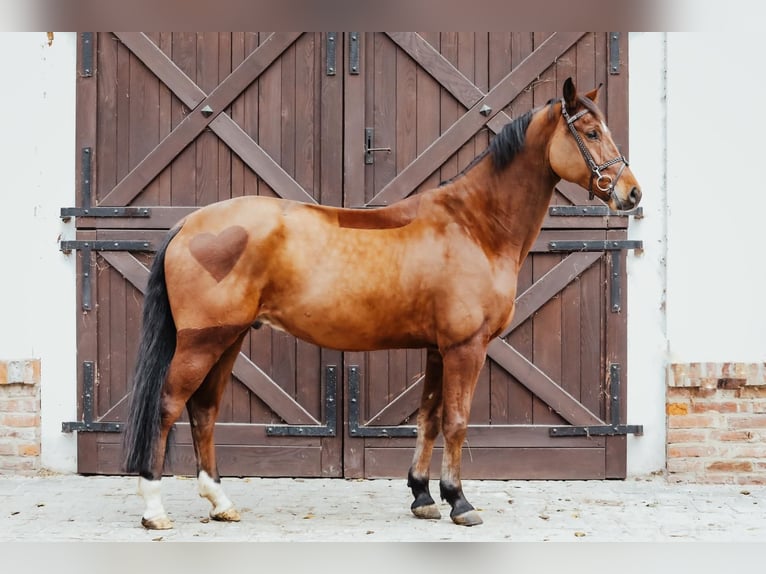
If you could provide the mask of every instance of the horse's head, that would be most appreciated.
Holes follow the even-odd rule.
[[[552,169],[561,178],[580,185],[604,201],[614,210],[628,210],[637,206],[642,196],[639,184],[628,166],[628,161],[619,151],[606,124],[602,113],[596,105],[599,87],[580,97],[572,80],[568,78],[563,85],[563,97],[560,102],[561,110],[557,126],[549,144],[549,161]],[[553,107],[558,111],[558,104]]]

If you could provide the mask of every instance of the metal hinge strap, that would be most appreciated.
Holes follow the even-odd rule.
[[[349,36],[349,73],[352,75],[358,75],[360,66],[359,61],[360,59],[359,32],[351,32]]]
[[[151,216],[151,209],[143,207],[67,207],[61,209],[60,219],[67,220],[72,217],[121,218],[147,218]]]
[[[328,32],[326,38],[326,76],[332,76],[336,75],[336,64],[337,42],[337,32]]]
[[[95,364],[91,361],[85,361],[83,364],[83,378],[82,421],[68,422],[62,422],[62,432],[69,433],[76,431],[81,432],[122,432],[122,423],[110,422],[100,422],[94,421],[94,403],[95,381]]]
[[[353,437],[408,437],[412,438],[417,436],[417,428],[411,425],[391,426],[368,426],[361,424],[360,403],[360,370],[358,366],[353,365],[348,368],[349,415],[349,434]]]
[[[337,367],[333,365],[328,365],[325,370],[325,417],[327,421],[325,425],[271,425],[266,428],[266,432],[267,436],[289,436],[312,437],[332,437],[336,436],[337,430]]]
[[[610,424],[602,425],[574,426],[565,426],[551,427],[548,434],[552,437],[604,436],[620,436],[630,434],[643,435],[643,425],[628,425],[620,423],[620,415],[621,403],[620,399],[621,389],[621,366],[617,363],[611,363],[610,367],[609,382],[609,400]]]

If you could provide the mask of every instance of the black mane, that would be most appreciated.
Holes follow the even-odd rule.
[[[494,166],[496,170],[500,171],[506,168],[512,161],[518,152],[522,150],[524,145],[526,132],[532,117],[532,112],[529,111],[505,125],[501,131],[493,138],[489,145],[488,150],[492,157]]]
[[[502,129],[491,141],[488,147],[474,159],[460,173],[446,181],[441,182],[440,187],[447,184],[462,176],[489,154],[492,158],[495,169],[500,172],[509,165],[517,154],[524,146],[526,132],[534,112],[529,111],[506,124]]]

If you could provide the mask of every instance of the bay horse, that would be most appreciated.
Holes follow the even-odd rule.
[[[441,498],[450,504],[452,522],[470,527],[483,521],[463,493],[460,476],[461,456],[473,394],[491,340],[509,325],[513,316],[518,273],[542,226],[555,185],[562,179],[581,185],[616,210],[632,209],[640,202],[641,190],[625,158],[618,150],[597,104],[599,87],[581,96],[570,77],[564,83],[561,97],[511,120],[461,174],[440,186],[378,209],[344,209],[256,196],[239,197],[208,205],[187,216],[169,232],[152,265],[144,301],[141,336],[124,441],[124,470],[139,474],[139,491],[146,502],[141,524],[148,529],[173,528],[162,502],[160,489],[169,432],[185,407],[188,411],[196,456],[199,494],[211,502],[210,517],[219,521],[239,521],[239,513],[222,488],[216,462],[213,431],[222,394],[247,330],[266,324],[319,346],[344,351],[366,351],[396,348],[425,348],[427,357],[422,399],[417,416],[417,439],[407,484],[414,498],[410,511],[418,518],[437,519],[441,514],[429,491],[429,468],[436,437],[443,433],[444,447],[439,486]]]

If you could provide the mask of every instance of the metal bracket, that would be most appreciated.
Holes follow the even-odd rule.
[[[581,216],[586,217],[625,216],[632,216],[638,218],[643,217],[643,208],[639,207],[626,211],[613,211],[607,206],[603,205],[559,205],[549,207],[549,215],[554,216],[577,217]]]
[[[640,249],[644,246],[641,240],[588,240],[584,241],[553,241],[549,242],[549,247],[551,251],[581,252],[590,251],[610,251],[610,308],[613,313],[621,312],[621,263],[620,256],[614,252],[626,249]]]
[[[612,75],[619,75],[620,55],[620,47],[619,43],[620,37],[620,32],[609,32],[609,50],[610,56],[609,73]]]
[[[562,241],[549,241],[549,250],[554,251],[583,252],[590,251],[605,251],[639,249],[643,248],[643,244],[641,240],[588,240],[582,241],[568,240]]]
[[[153,251],[151,243],[147,241],[119,240],[118,241],[102,240],[93,241],[71,240],[62,240],[60,243],[60,250],[65,253],[69,253],[73,250],[80,250],[82,254],[82,309],[88,311],[92,309],[92,294],[90,278],[93,263],[91,255],[93,251]]]
[[[360,51],[359,42],[359,32],[351,32],[349,36],[349,73],[352,75],[359,75],[359,70]]]
[[[610,381],[609,388],[610,414],[611,424],[605,425],[573,426],[550,427],[549,432],[550,437],[604,436],[621,436],[629,434],[643,435],[643,425],[632,425],[620,424],[620,365],[613,362],[610,366]]]
[[[83,32],[81,35],[81,77],[92,77],[93,73],[93,32]]]
[[[266,428],[266,432],[267,436],[291,436],[314,437],[336,437],[337,429],[337,366],[331,365],[326,367],[325,372],[325,416],[327,421],[325,425],[271,425]]]
[[[62,422],[62,432],[69,433],[76,431],[81,432],[122,432],[123,423],[109,422],[98,422],[93,420],[95,379],[95,364],[91,361],[85,361],[83,364],[83,420],[75,422]]]
[[[417,428],[411,425],[393,426],[367,426],[360,423],[361,418],[360,413],[360,373],[358,365],[351,365],[348,370],[349,408],[349,434],[353,437],[408,437],[413,438],[417,436]]]
[[[68,207],[66,208],[61,208],[60,218],[65,221],[73,217],[94,217],[101,218],[105,217],[120,218],[147,218],[151,216],[151,209],[142,207]]]
[[[334,76],[336,73],[337,32],[328,32],[326,38],[326,76]]]

